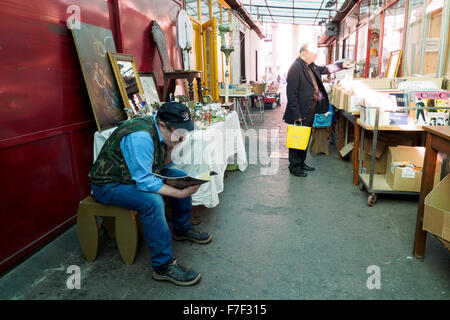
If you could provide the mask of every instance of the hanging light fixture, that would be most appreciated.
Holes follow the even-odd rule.
[[[334,6],[336,4],[336,0],[329,0],[325,5],[326,9],[327,8]]]

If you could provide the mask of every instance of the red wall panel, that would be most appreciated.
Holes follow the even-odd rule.
[[[73,42],[69,30],[65,27],[65,22],[68,15],[66,11],[69,4],[80,4],[82,20],[93,20],[89,22],[109,28],[108,4],[105,0],[97,1],[68,1],[40,0],[30,1],[10,0],[4,1],[0,7],[0,29],[10,31],[0,33],[0,72],[0,140],[84,121],[90,120],[93,116],[85,88]]]
[[[70,147],[68,134],[63,134],[54,137],[0,150],[0,184],[2,188],[0,195],[0,201],[2,210],[2,223],[0,223],[0,250],[3,260],[39,238],[44,230],[48,232],[73,216],[73,208],[77,205],[76,188],[72,173],[72,163],[70,155]]]
[[[74,178],[77,183],[78,187],[79,200],[85,197],[89,194],[91,190],[89,182],[87,178],[88,174],[91,169],[93,161],[93,138],[96,128],[91,127],[90,129],[82,129],[73,131],[70,137],[71,146],[75,154],[73,155],[74,161],[74,167],[75,169]]]
[[[87,175],[92,165],[93,153],[93,136],[96,129],[93,115],[72,37],[66,26],[67,8],[71,5],[78,5],[81,10],[81,21],[112,30],[118,50],[135,56],[140,71],[155,71],[158,85],[162,86],[163,82],[160,61],[150,35],[150,24],[156,18],[165,31],[170,54],[175,68],[180,66],[179,54],[175,48],[176,16],[181,6],[180,1],[152,0],[2,0],[0,7],[0,189],[0,270],[4,270],[52,237],[74,223],[79,200],[88,195],[90,191]]]
[[[153,0],[150,7],[147,0],[120,0],[118,3],[118,29],[120,33],[121,43],[121,48],[124,53],[134,55],[137,67],[140,72],[154,72],[156,81],[161,93],[164,82],[161,62],[155,45],[151,36],[151,23],[156,20],[165,34],[167,47],[172,64],[175,69],[182,69],[180,49],[176,46],[176,24],[178,13],[182,7],[176,1],[158,0]]]

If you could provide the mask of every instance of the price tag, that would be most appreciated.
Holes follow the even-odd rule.
[[[413,168],[409,167],[405,167],[403,168],[402,169],[402,178],[415,178],[415,172]]]

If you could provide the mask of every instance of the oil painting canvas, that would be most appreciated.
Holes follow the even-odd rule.
[[[108,56],[108,52],[116,52],[116,48],[111,30],[84,23],[81,23],[80,29],[72,29],[73,36],[84,78],[97,126],[98,132],[103,130],[116,126],[119,121],[126,120],[127,116],[124,110],[124,105],[121,99],[120,92]]]

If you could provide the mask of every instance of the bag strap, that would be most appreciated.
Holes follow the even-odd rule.
[[[294,121],[294,125],[297,126],[304,126],[302,124],[302,120],[299,121],[300,123],[300,125],[297,124],[298,121],[297,121],[298,120]]]

